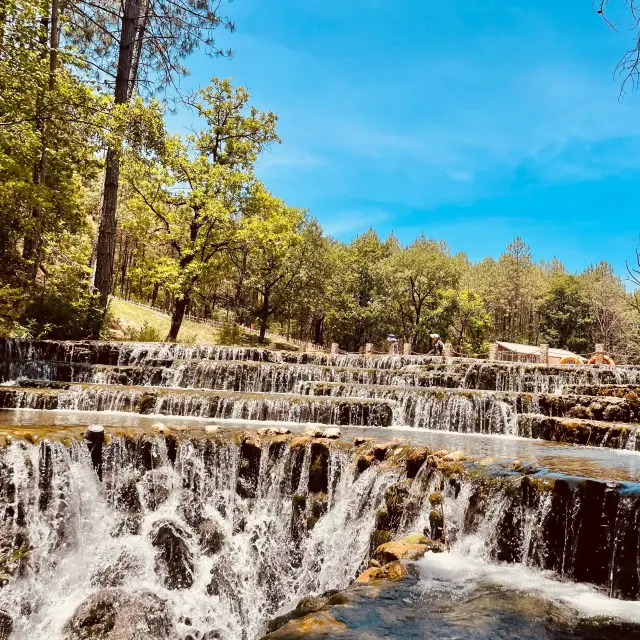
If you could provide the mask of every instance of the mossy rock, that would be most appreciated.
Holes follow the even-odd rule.
[[[314,495],[312,500],[311,507],[311,511],[313,516],[318,519],[325,515],[328,509],[328,503],[329,501],[327,493],[319,493]]]

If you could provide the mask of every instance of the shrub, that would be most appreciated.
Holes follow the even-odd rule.
[[[158,329],[145,320],[140,328],[129,326],[125,327],[123,331],[126,340],[137,342],[160,342],[164,340]]]

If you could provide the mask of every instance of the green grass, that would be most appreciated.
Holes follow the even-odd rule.
[[[146,327],[151,332],[157,332],[160,341],[165,339],[170,327],[170,316],[158,311],[136,305],[120,299],[113,299],[110,304],[111,322],[113,337],[117,339],[126,338],[128,332],[138,332]],[[177,341],[182,342],[219,344],[219,329],[210,325],[197,323],[184,320]]]
[[[151,341],[164,341],[170,327],[170,315],[148,308],[142,307],[120,299],[112,299],[110,303],[110,339],[122,340],[133,339],[142,339],[137,335],[142,331],[144,340]],[[221,329],[207,324],[184,320],[178,336],[178,342],[201,344],[222,344],[220,339]],[[258,340],[257,336],[239,331],[237,340],[233,344],[239,346],[258,346]],[[269,344],[268,339],[263,346],[269,346],[280,349],[297,349],[293,346],[286,344]]]

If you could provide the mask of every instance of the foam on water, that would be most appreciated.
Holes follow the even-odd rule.
[[[609,598],[606,593],[589,585],[559,580],[552,572],[544,572],[520,565],[496,564],[483,558],[484,552],[480,541],[468,537],[463,540],[449,553],[435,554],[429,552],[418,564],[421,580],[419,584],[420,590],[426,593],[450,594],[452,596],[468,595],[480,586],[490,584],[509,590],[545,599],[571,609],[584,618],[615,618],[623,621],[640,624],[640,603]]]

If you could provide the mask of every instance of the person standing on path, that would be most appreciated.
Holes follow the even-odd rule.
[[[440,338],[439,334],[433,333],[429,335],[432,342],[432,349],[428,355],[444,356],[444,344]]]

